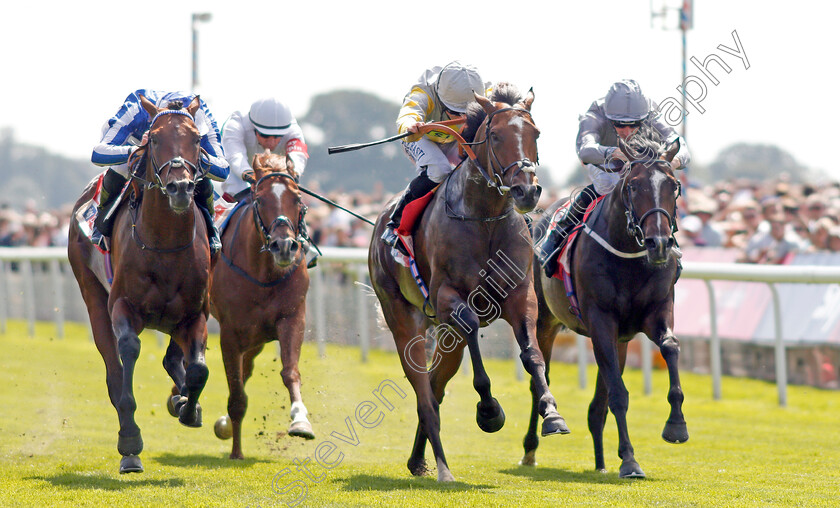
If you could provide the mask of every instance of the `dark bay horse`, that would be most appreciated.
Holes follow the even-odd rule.
[[[232,424],[233,445],[230,459],[242,459],[241,438],[242,421],[247,408],[247,396],[243,387],[253,372],[254,360],[267,342],[278,340],[281,346],[282,380],[289,392],[292,423],[288,431],[290,435],[315,439],[300,392],[300,375],[298,367],[305,326],[305,302],[309,281],[300,233],[305,210],[293,172],[287,169],[284,156],[269,153],[255,155],[253,165],[255,177],[248,203],[235,211],[223,236],[222,261],[215,264],[211,292],[211,311],[220,323],[221,347],[229,388],[228,411]]]
[[[427,439],[431,444],[436,461],[439,481],[453,481],[440,439],[439,405],[443,399],[445,386],[460,366],[465,344],[469,348],[474,374],[473,384],[480,397],[476,416],[479,427],[489,433],[501,429],[505,416],[497,400],[492,397],[490,381],[482,363],[477,330],[499,317],[510,323],[521,350],[520,356],[536,387],[540,413],[544,418],[543,435],[569,432],[545,380],[545,365],[536,340],[537,302],[533,286],[530,236],[523,214],[535,208],[541,191],[536,176],[538,130],[529,114],[534,97],[532,90],[522,99],[514,87],[502,83],[489,99],[479,96],[469,108],[464,136],[476,150],[441,186],[425,210],[413,239],[419,273],[428,285],[428,303],[420,291],[409,269],[396,262],[389,247],[378,241],[390,213],[393,201],[378,217],[369,254],[371,280],[399,353],[402,366],[416,394],[419,421],[408,467],[412,475],[426,475],[425,449]],[[432,324],[437,342],[431,367],[426,367],[425,332]]]
[[[117,212],[111,246],[112,284],[108,283],[105,271],[105,258],[81,232],[75,220],[70,228],[68,256],[88,311],[95,343],[106,364],[106,381],[111,402],[117,410],[120,426],[117,449],[121,455],[120,473],[143,471],[139,453],[144,449],[140,429],[134,418],[136,404],[133,391],[134,369],[140,350],[139,333],[148,327],[170,335],[171,339],[164,366],[186,400],[179,405],[179,420],[183,425],[201,427],[201,411],[197,401],[209,374],[204,358],[207,336],[206,321],[209,310],[209,283],[211,260],[204,221],[193,199],[196,180],[204,176],[200,163],[200,135],[193,118],[200,105],[198,97],[184,109],[179,102],[161,110],[141,95],[141,103],[152,119],[149,131],[149,142],[133,154],[132,161],[142,154],[146,162],[140,173],[132,175],[135,195],[129,207],[121,207]],[[74,210],[90,200],[95,190],[95,184],[85,189]]]
[[[588,412],[588,425],[593,439],[596,469],[604,472],[603,433],[608,409],[614,414],[619,436],[620,477],[645,477],[644,473],[635,459],[627,428],[628,392],[622,379],[628,344],[635,334],[643,331],[660,349],[669,370],[670,386],[667,398],[672,408],[661,437],[670,443],[683,443],[689,438],[681,408],[684,397],[680,384],[678,370],[679,343],[673,332],[674,285],[678,268],[673,233],[679,184],[669,164],[680,148],[677,142],[664,154],[662,144],[634,135],[629,147],[621,143],[621,149],[631,162],[625,165],[619,183],[594,211],[572,247],[570,269],[577,296],[580,318],[573,313],[563,282],[555,278],[547,279],[541,269],[536,271],[536,289],[540,305],[537,335],[548,368],[556,332],[563,326],[591,338],[598,371],[595,393]],[[530,425],[524,441],[525,454],[521,464],[534,465],[538,438],[536,434],[536,391]],[[535,239],[544,234],[557,202],[536,228]]]

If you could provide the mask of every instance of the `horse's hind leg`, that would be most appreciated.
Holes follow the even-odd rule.
[[[539,413],[539,405],[540,397],[537,386],[536,380],[532,378],[530,382],[530,389],[532,397],[532,406],[529,421],[529,426],[523,442],[525,454],[519,463],[520,465],[535,466],[536,462],[535,454],[539,444],[539,438],[537,434],[537,425]],[[539,316],[537,324],[537,339],[545,364],[545,375],[546,383],[550,384],[549,376],[550,362],[555,336],[561,325],[555,320],[549,324],[549,319],[543,312]]]
[[[681,409],[684,397],[681,387],[678,368],[679,342],[669,327],[663,325],[647,334],[659,348],[668,368],[670,386],[667,399],[671,407],[671,411],[662,433],[663,439],[670,443],[685,443],[689,437],[685,420]]]
[[[204,314],[199,314],[192,324],[183,331],[184,335],[179,339],[178,332],[172,336],[179,344],[185,344],[187,348],[181,347],[185,350],[187,362],[184,384],[186,391],[187,401],[179,409],[179,422],[186,426],[193,427],[202,427],[202,414],[201,407],[198,403],[198,399],[206,384],[209,374],[205,359],[205,353],[207,338],[206,320]]]
[[[178,417],[180,413],[175,409],[186,402],[184,357],[182,349],[174,340],[170,339],[163,361],[163,367],[174,383],[171,395],[167,401],[167,408],[170,414],[174,417]]]
[[[129,305],[122,299],[118,299],[114,304],[112,312],[113,318],[113,327],[117,340],[119,354],[123,367],[123,375],[120,400],[117,405],[117,409],[120,425],[118,441],[118,451],[123,457],[120,466],[120,473],[135,472],[142,472],[143,468],[138,456],[144,448],[140,430],[134,419],[134,414],[136,410],[136,403],[133,391],[133,378],[135,366],[140,353],[140,340],[137,334],[139,324],[130,309]]]
[[[298,366],[301,352],[301,347],[304,336],[304,313],[302,309],[300,315],[292,318],[282,320],[278,326],[278,335],[281,345],[281,360],[283,368],[281,374],[283,382],[289,392],[291,407],[290,415],[292,420],[288,433],[292,436],[314,439],[315,437],[311,424],[307,417],[308,412],[302,400],[300,390],[301,380]]]

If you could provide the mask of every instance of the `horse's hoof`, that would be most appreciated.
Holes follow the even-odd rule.
[[[684,443],[690,438],[687,430],[687,426],[685,422],[674,422],[668,421],[663,429],[662,436],[664,440],[670,443],[677,444]]]
[[[179,411],[179,422],[185,426],[189,427],[198,428],[202,427],[202,412],[200,404],[196,403],[195,410],[191,412],[186,411],[187,407],[186,404],[182,406]]]
[[[438,482],[452,482],[456,480],[449,470],[443,470],[438,472]]]
[[[421,459],[417,461],[410,459],[407,464],[408,469],[413,476],[426,476],[430,472],[427,466],[425,459]]]
[[[229,416],[225,415],[220,417],[217,420],[214,425],[214,431],[215,435],[218,439],[225,440],[230,439],[233,434],[232,424]]]
[[[622,463],[619,473],[619,478],[645,478],[646,476],[640,467],[638,463],[634,460],[629,460]]]
[[[122,457],[119,470],[120,474],[131,473],[142,473],[144,469],[142,465],[141,460],[138,455],[127,455]]]
[[[167,409],[171,416],[175,417],[179,417],[179,411],[182,406],[187,403],[187,398],[183,396],[179,395],[174,395],[169,397],[167,401]]]
[[[244,456],[242,452],[241,451],[235,452],[232,451],[229,457],[230,459],[237,460],[244,460]]]
[[[535,457],[535,450],[527,452],[519,462],[519,466],[536,466],[537,464]]]
[[[556,412],[552,412],[544,418],[541,431],[542,437],[558,434],[569,434],[570,432],[563,417]]]
[[[311,423],[307,421],[299,421],[297,422],[293,422],[289,428],[288,434],[291,436],[302,437],[309,440],[316,438],[312,429]]]
[[[505,420],[505,414],[502,408],[496,399],[493,397],[491,403],[484,407],[480,401],[477,405],[476,420],[481,430],[488,433],[493,433],[498,431],[504,426]]]
[[[126,456],[139,455],[143,449],[143,442],[140,432],[135,436],[126,436],[118,435],[118,451],[121,455]]]

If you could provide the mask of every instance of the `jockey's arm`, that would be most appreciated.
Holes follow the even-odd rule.
[[[119,111],[102,126],[102,137],[100,141],[93,149],[91,162],[98,166],[114,166],[125,164],[131,155],[138,147],[131,143],[141,137],[146,130],[147,116],[135,99],[133,93],[121,107]]]
[[[305,169],[308,159],[308,155],[307,146],[304,140],[302,132],[297,133],[293,134],[291,138],[285,142],[284,148],[287,158],[290,159],[293,164],[293,169],[299,179]]]
[[[207,175],[210,179],[222,182],[226,180],[229,174],[229,164],[225,159],[218,128],[216,124],[215,120],[203,100],[201,102],[201,111],[205,114],[201,115],[196,115],[196,122],[205,122],[204,126],[198,125],[199,131],[205,132],[201,140],[201,147],[204,151],[201,155],[201,161],[203,166],[207,167]]]
[[[245,134],[242,123],[241,117],[238,113],[234,113],[225,123],[222,136],[222,144],[225,156],[229,164],[229,170],[232,176],[242,180],[244,171],[253,172],[248,160],[245,139]]]
[[[576,147],[578,156],[583,164],[591,164],[603,166],[608,159],[613,158],[622,158],[623,154],[615,147],[601,145],[603,126],[597,117],[588,112],[581,116],[577,138]]]
[[[431,98],[425,90],[419,86],[415,86],[404,99],[403,104],[398,115],[397,124],[399,134],[412,133],[412,135],[405,138],[405,142],[413,142],[418,140],[423,136],[417,131],[424,123],[426,118],[431,114],[434,106]]]

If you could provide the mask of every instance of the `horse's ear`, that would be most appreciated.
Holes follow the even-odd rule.
[[[521,102],[525,109],[529,111],[531,110],[531,107],[535,97],[533,90],[533,88],[530,88],[526,95],[526,97]]]
[[[139,95],[141,105],[149,115],[152,119],[158,114],[159,110],[156,106],[143,95]]]
[[[474,92],[475,99],[484,110],[487,115],[491,114],[495,109],[492,102],[488,99],[482,95],[480,95]]]
[[[672,162],[674,158],[679,151],[680,147],[680,142],[678,137],[673,144],[671,144],[664,155],[664,159],[668,162]]]
[[[196,96],[192,101],[187,108],[187,110],[194,119],[196,117],[195,116],[200,106],[200,96],[196,95]]]

